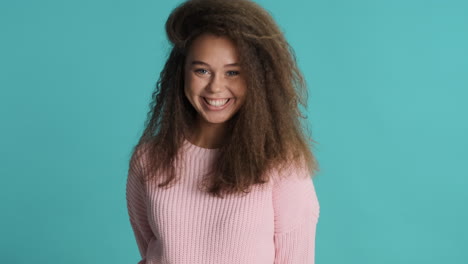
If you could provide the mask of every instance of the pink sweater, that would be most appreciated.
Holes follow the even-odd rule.
[[[169,189],[158,188],[155,182],[142,185],[137,177],[145,172],[145,156],[137,160],[134,155],[131,159],[126,188],[126,195],[129,217],[141,257],[138,264],[270,264],[314,264],[316,227],[319,215],[319,205],[312,179],[305,174],[305,170],[291,168],[287,173],[293,176],[302,176],[282,179],[276,178],[261,186],[254,186],[249,194],[243,196],[225,195],[224,199],[212,197],[198,189],[196,183],[201,179],[200,175],[212,165],[218,150],[198,147],[185,140],[182,152],[185,162],[176,161],[181,180]]]

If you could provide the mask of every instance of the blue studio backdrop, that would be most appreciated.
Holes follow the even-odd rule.
[[[309,97],[306,112],[314,140],[318,142],[314,150],[322,169],[314,180],[321,207],[316,240],[316,264],[411,264],[468,263],[468,191],[468,2],[460,0],[334,0],[330,1],[302,0],[278,1],[257,0],[274,16],[293,48],[308,85]],[[137,263],[139,255],[127,214],[125,190],[129,153],[142,130],[152,92],[170,47],[166,39],[163,26],[169,12],[181,1],[87,1],[0,1],[0,134],[0,206],[2,214],[0,228],[0,263],[23,264]]]

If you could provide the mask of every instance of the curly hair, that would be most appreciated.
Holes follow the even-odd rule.
[[[145,166],[145,180],[166,175],[166,179],[158,187],[168,186],[177,177],[174,163],[185,137],[195,123],[197,113],[184,94],[184,63],[190,46],[196,37],[203,33],[209,33],[230,38],[239,50],[239,63],[242,69],[249,73],[246,77],[247,95],[244,103],[236,114],[227,122],[229,132],[210,173],[206,174],[203,183],[210,194],[222,197],[221,193],[247,193],[252,185],[268,182],[271,168],[281,170],[292,164],[305,167],[312,178],[318,171],[318,164],[310,149],[315,142],[309,135],[309,129],[300,121],[307,118],[299,111],[299,105],[307,106],[307,91],[305,81],[298,67],[294,52],[269,12],[251,0],[189,0],[182,3],[173,10],[166,21],[165,30],[172,49],[162,70],[150,103],[144,130],[137,145],[133,149],[133,153],[148,153],[148,162]]]

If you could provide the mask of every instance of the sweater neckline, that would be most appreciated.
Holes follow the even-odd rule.
[[[216,148],[212,149],[202,147],[195,145],[189,141],[185,138],[184,139],[184,144],[186,148],[186,150],[194,154],[199,155],[211,155],[215,154],[219,152],[220,148]]]

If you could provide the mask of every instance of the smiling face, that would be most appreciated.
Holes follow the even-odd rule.
[[[195,39],[189,49],[185,63],[184,71],[184,94],[198,113],[198,121],[202,125],[222,124],[229,120],[238,110],[245,101],[246,85],[244,73],[240,67],[238,59],[238,52],[235,45],[229,38],[210,34],[202,34]]]

